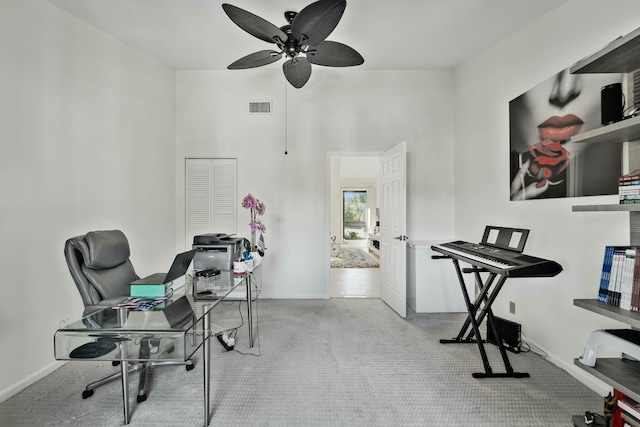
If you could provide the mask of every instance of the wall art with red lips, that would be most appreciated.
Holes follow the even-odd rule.
[[[567,68],[509,102],[510,142],[510,200],[526,200],[533,199],[617,194],[617,179],[622,173],[622,143],[603,144],[573,143],[572,138],[580,133],[601,127],[601,111],[600,92],[603,86],[622,81],[622,74],[570,74]]]

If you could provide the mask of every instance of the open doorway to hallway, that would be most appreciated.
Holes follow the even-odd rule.
[[[373,268],[331,268],[331,298],[379,298],[380,295],[379,290],[380,279],[379,274],[379,267]]]
[[[380,159],[377,154],[358,153],[360,154],[331,156],[330,195],[331,239],[329,249],[331,253],[330,274],[331,287],[330,292],[331,298],[380,298],[380,279],[379,256],[376,237],[378,216],[379,170]]]

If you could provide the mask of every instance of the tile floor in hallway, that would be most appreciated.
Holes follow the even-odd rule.
[[[331,268],[331,298],[379,298],[379,291],[380,283],[379,268]]]

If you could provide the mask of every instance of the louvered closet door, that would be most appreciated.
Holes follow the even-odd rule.
[[[186,248],[192,248],[193,236],[208,233],[219,233],[236,234],[237,194],[237,159],[221,158],[205,158],[191,159],[187,158],[185,167],[186,179]]]

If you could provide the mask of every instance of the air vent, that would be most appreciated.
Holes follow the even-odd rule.
[[[271,114],[271,109],[272,106],[270,101],[262,101],[258,102],[249,102],[249,113],[252,114]]]

